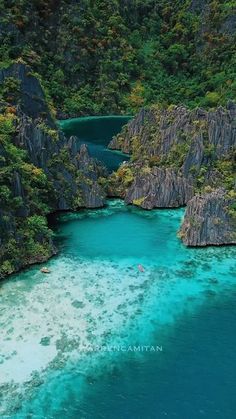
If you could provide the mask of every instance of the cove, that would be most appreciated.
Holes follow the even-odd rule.
[[[60,127],[68,137],[72,135],[77,136],[80,143],[88,146],[89,151],[92,156],[103,162],[103,163],[107,168],[109,172],[117,169],[122,162],[128,160],[128,156],[120,152],[116,152],[112,151],[107,148],[108,143],[111,141],[112,137],[119,133],[124,125],[133,117],[130,116],[95,116],[91,117],[83,117],[70,119],[62,121],[57,121]]]
[[[40,273],[38,265],[14,276],[1,284],[0,293],[1,304],[0,395],[0,415],[16,419],[25,418],[150,418],[170,417],[179,418],[235,418],[235,374],[236,364],[234,327],[236,318],[235,247],[196,249],[190,249],[183,246],[176,235],[184,210],[156,210],[149,212],[133,207],[127,207],[121,200],[108,201],[106,208],[95,210],[84,210],[77,213],[62,214],[58,218],[55,230],[56,238],[61,253],[47,264],[52,272],[47,277]],[[163,347],[161,352],[132,352],[118,349],[140,345]],[[142,274],[137,268],[139,262],[146,268]]]

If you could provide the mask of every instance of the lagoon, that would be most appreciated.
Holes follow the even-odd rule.
[[[111,141],[112,137],[119,133],[124,125],[133,117],[130,116],[113,116],[109,116],[99,117],[95,116],[91,117],[83,117],[70,119],[58,122],[61,129],[63,130],[67,137],[72,135],[76,135],[80,144],[86,144],[91,155],[101,161],[105,165],[109,172],[116,170],[123,161],[127,161],[130,157],[125,154],[117,151],[108,150],[107,145]]]
[[[109,201],[106,208],[98,210],[85,210],[75,214],[66,214],[59,217],[56,232],[60,254],[48,263],[52,273],[45,277],[36,266],[16,275],[1,285],[1,353],[0,376],[2,388],[1,413],[14,418],[28,417],[111,418],[158,418],[164,416],[183,418],[187,417],[233,418],[235,411],[235,338],[234,327],[236,319],[235,249],[230,247],[201,249],[187,249],[180,243],[175,234],[184,210],[156,210],[150,213],[136,208],[124,206],[123,201]],[[97,349],[108,345],[117,347],[145,345],[162,347],[163,351],[110,351]],[[138,272],[137,266],[141,262],[145,268],[145,273]]]
[[[101,209],[58,214],[54,222],[55,240],[60,253],[48,262],[51,273],[45,276],[40,271],[40,264],[12,276],[0,284],[0,322],[1,334],[0,357],[0,416],[16,419],[27,418],[118,419],[139,418],[216,419],[233,419],[236,415],[236,356],[235,352],[236,296],[236,248],[231,246],[195,249],[185,248],[176,235],[184,213],[184,209],[146,211],[132,206],[125,206],[121,200],[108,200],[105,208]],[[119,349],[139,346],[158,347],[163,350],[128,351]],[[101,126],[106,132],[106,121],[102,120]],[[138,264],[143,264],[144,272],[138,270]]]

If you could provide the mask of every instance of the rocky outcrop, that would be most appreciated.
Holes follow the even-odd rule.
[[[159,208],[174,208],[187,205],[187,209],[184,223],[181,229],[181,236],[185,244],[191,246],[202,246],[210,244],[228,244],[235,243],[235,237],[233,233],[233,215],[235,211],[234,155],[236,144],[236,106],[233,102],[229,102],[226,108],[219,107],[215,110],[208,111],[201,109],[189,110],[184,107],[171,106],[166,110],[153,106],[149,109],[141,110],[137,116],[127,124],[120,134],[113,139],[110,146],[131,154],[131,161],[123,165],[110,177],[109,194],[122,197],[127,204],[134,204],[146,209]],[[206,190],[216,190],[210,194],[193,196],[197,193]],[[227,192],[222,190],[222,186],[227,187]]]
[[[10,138],[17,151],[25,152],[26,157],[16,164],[16,169],[12,168],[11,155],[2,147],[0,151],[0,157],[5,158],[5,166],[2,162],[2,170],[8,174],[6,179],[0,178],[0,277],[18,270],[24,266],[45,261],[55,253],[51,234],[47,227],[45,215],[58,210],[75,210],[82,207],[93,208],[102,207],[105,202],[105,194],[98,182],[99,176],[106,176],[106,171],[101,164],[90,157],[86,146],[79,146],[77,138],[71,137],[68,141],[62,132],[56,132],[45,131],[45,126],[42,127],[26,115],[20,113],[16,125],[16,133]],[[5,189],[7,195],[4,203],[4,193]]]
[[[102,166],[93,158],[89,156],[88,150],[86,145],[82,145],[79,152],[77,156],[77,165],[78,169],[82,174],[82,178],[77,181],[79,187],[81,191],[82,202],[84,207],[89,208],[96,208],[104,206],[105,202],[105,195],[104,191],[98,182],[99,177],[105,177],[107,174],[106,169]]]
[[[98,177],[106,175],[106,170],[101,164],[89,156],[86,145],[79,146],[79,142],[77,138],[73,136],[67,139],[61,131],[49,129],[45,124],[33,120],[24,114],[20,113],[16,129],[17,133],[14,140],[16,146],[26,150],[30,162],[35,166],[42,169],[52,183],[53,187],[53,193],[49,199],[50,205],[52,210],[65,210],[76,209],[76,207],[88,207],[90,208],[104,206],[105,198],[104,192],[97,183]]]
[[[166,158],[169,153],[173,153],[173,161],[179,164],[178,168],[184,170],[185,176],[191,173],[191,167],[198,168],[203,164],[207,164],[209,160],[209,147],[212,154],[219,158],[229,153],[236,144],[236,127],[235,120],[236,106],[233,102],[229,102],[227,108],[220,107],[214,111],[208,111],[201,109],[196,109],[192,111],[184,107],[172,107],[166,110],[161,110],[153,106],[148,110],[141,110],[137,116],[131,121],[127,125],[120,134],[113,139],[109,145],[110,148],[120,150],[124,152],[137,155],[137,159],[157,157],[160,159]],[[183,154],[183,160],[176,161],[177,154]]]
[[[184,206],[193,196],[193,188],[186,178],[178,175],[176,171],[169,169],[165,169],[153,168],[150,173],[137,175],[134,181],[128,190],[125,196],[125,201],[128,205],[132,203],[138,205],[145,209],[160,208],[171,208]]]
[[[179,234],[185,245],[190,246],[224,245],[225,244],[236,244],[236,219],[232,212],[233,199],[229,197],[224,189],[218,189],[211,192],[201,195],[200,194],[193,197],[188,203],[183,223]]]
[[[14,105],[18,104],[22,112],[26,115],[34,119],[39,118],[46,120],[48,125],[55,127],[55,123],[52,117],[46,100],[44,92],[38,79],[33,75],[32,71],[29,67],[24,64],[20,63],[15,63],[8,67],[0,70],[0,84],[3,84],[6,80],[10,78],[16,80],[19,84],[19,93],[20,101],[18,101],[18,97],[16,97],[11,100],[11,104]]]
[[[123,153],[130,154],[132,151],[132,142],[134,138],[143,134],[143,128],[146,123],[154,123],[155,121],[154,114],[149,110],[143,108],[124,128],[123,131],[112,139],[108,146],[110,149],[123,151]]]
[[[213,188],[217,188],[223,184],[224,166],[220,167],[220,161],[233,165],[233,157],[236,144],[236,106],[233,102],[229,102],[226,108],[219,107],[214,111],[208,111],[200,109],[189,110],[184,107],[173,106],[166,110],[161,110],[154,106],[147,110],[141,110],[137,116],[131,121],[127,125],[120,134],[113,139],[109,146],[131,154],[133,163],[131,168],[133,172],[139,171],[139,167],[149,166],[169,168],[177,170],[180,177],[185,179],[196,188],[207,185]]]
[[[102,207],[105,202],[105,193],[98,181],[100,177],[106,176],[106,169],[97,161],[90,157],[86,146],[80,146],[77,137],[66,138],[58,128],[50,112],[42,89],[36,77],[30,74],[29,69],[22,64],[17,64],[0,71],[0,84],[13,87],[16,79],[19,83],[19,90],[16,95],[11,93],[7,94],[5,99],[13,100],[9,103],[2,102],[0,108],[1,119],[0,130],[0,278],[33,263],[45,261],[55,253],[51,232],[48,228],[45,216],[51,212],[59,210],[76,210],[82,207],[93,208]]]

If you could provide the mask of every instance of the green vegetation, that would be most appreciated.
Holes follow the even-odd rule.
[[[136,199],[133,200],[133,204],[137,206],[141,206],[145,199],[145,197],[140,197],[142,198]]]
[[[41,262],[48,259],[52,254],[52,244],[51,240],[52,236],[52,231],[47,226],[47,221],[45,217],[33,215],[33,216],[21,219],[19,217],[14,220],[15,222],[14,227],[17,231],[17,239],[10,235],[5,239],[4,248],[2,245],[0,252],[0,258],[3,262],[0,268],[0,278],[15,271],[23,266],[34,263]]]
[[[117,113],[135,113],[141,106],[156,103],[164,105],[183,103],[191,108],[198,106],[213,107],[235,98],[236,86],[235,30],[228,20],[235,12],[235,1],[213,0],[200,2],[198,7],[192,0],[175,1],[159,0],[83,0],[76,2],[69,0],[42,0],[30,2],[26,0],[0,0],[1,17],[0,21],[2,38],[0,50],[1,66],[6,67],[11,61],[20,60],[30,65],[33,71],[40,74],[45,90],[57,109],[65,114],[73,115]]]
[[[122,181],[124,184],[124,186],[128,186],[133,183],[134,177],[132,171],[129,167],[123,166],[122,165],[117,171],[115,175],[120,179],[122,179]]]
[[[12,77],[8,77],[4,83],[1,90],[0,94],[0,98],[5,101],[11,103],[16,102],[19,97],[20,90],[19,81]]]
[[[190,148],[190,143],[191,142],[186,139],[186,141],[182,143],[174,144],[169,152],[167,157],[163,158],[162,159],[160,163],[160,164],[165,166],[177,168],[181,168],[185,160],[187,154]]]
[[[45,215],[49,212],[49,208],[47,204],[49,187],[47,178],[42,169],[36,167],[27,161],[27,155],[25,151],[15,146],[11,140],[15,133],[17,122],[17,118],[14,113],[9,112],[9,107],[6,112],[0,115],[0,200],[1,204],[0,213],[0,235],[1,239],[0,254],[0,259],[2,262],[0,268],[0,278],[15,271],[20,267],[28,264],[46,260],[52,253],[52,245],[51,240],[52,232],[48,229]]]
[[[38,123],[38,126],[44,133],[48,135],[55,141],[57,141],[59,139],[58,132],[57,130],[49,128],[47,124],[46,123],[42,121],[42,123],[41,121],[39,125]]]

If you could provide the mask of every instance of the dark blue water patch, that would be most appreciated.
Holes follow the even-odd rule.
[[[223,295],[219,300],[209,299],[196,314],[183,316],[176,325],[174,329],[168,330],[162,336],[158,335],[158,341],[163,343],[163,353],[147,352],[138,360],[130,355],[111,373],[100,376],[98,380],[91,381],[82,403],[75,408],[73,404],[73,415],[70,409],[70,399],[67,406],[68,417],[72,418],[83,417],[83,412],[87,412],[85,418],[126,419],[134,418],[147,419],[171,418],[182,419],[197,419],[201,418],[214,419],[232,419],[236,417],[236,360],[235,356],[236,338],[235,332],[236,316],[236,289],[232,295]]]
[[[122,162],[127,160],[130,158],[126,154],[110,150],[107,147],[113,136],[119,133],[124,125],[131,119],[131,116],[105,116],[103,117],[84,117],[71,119],[63,121],[59,121],[59,125],[68,137],[74,135],[78,137],[80,143],[87,145],[91,155],[104,163],[104,164],[110,172],[117,169]]]
[[[96,141],[100,142],[103,141],[103,144],[107,144],[113,136],[120,132],[123,126],[128,123],[132,116],[93,116],[91,117],[83,117],[70,119],[62,121],[59,121],[59,124],[67,136],[74,135],[74,132],[77,131],[79,135],[83,138],[88,141]]]

